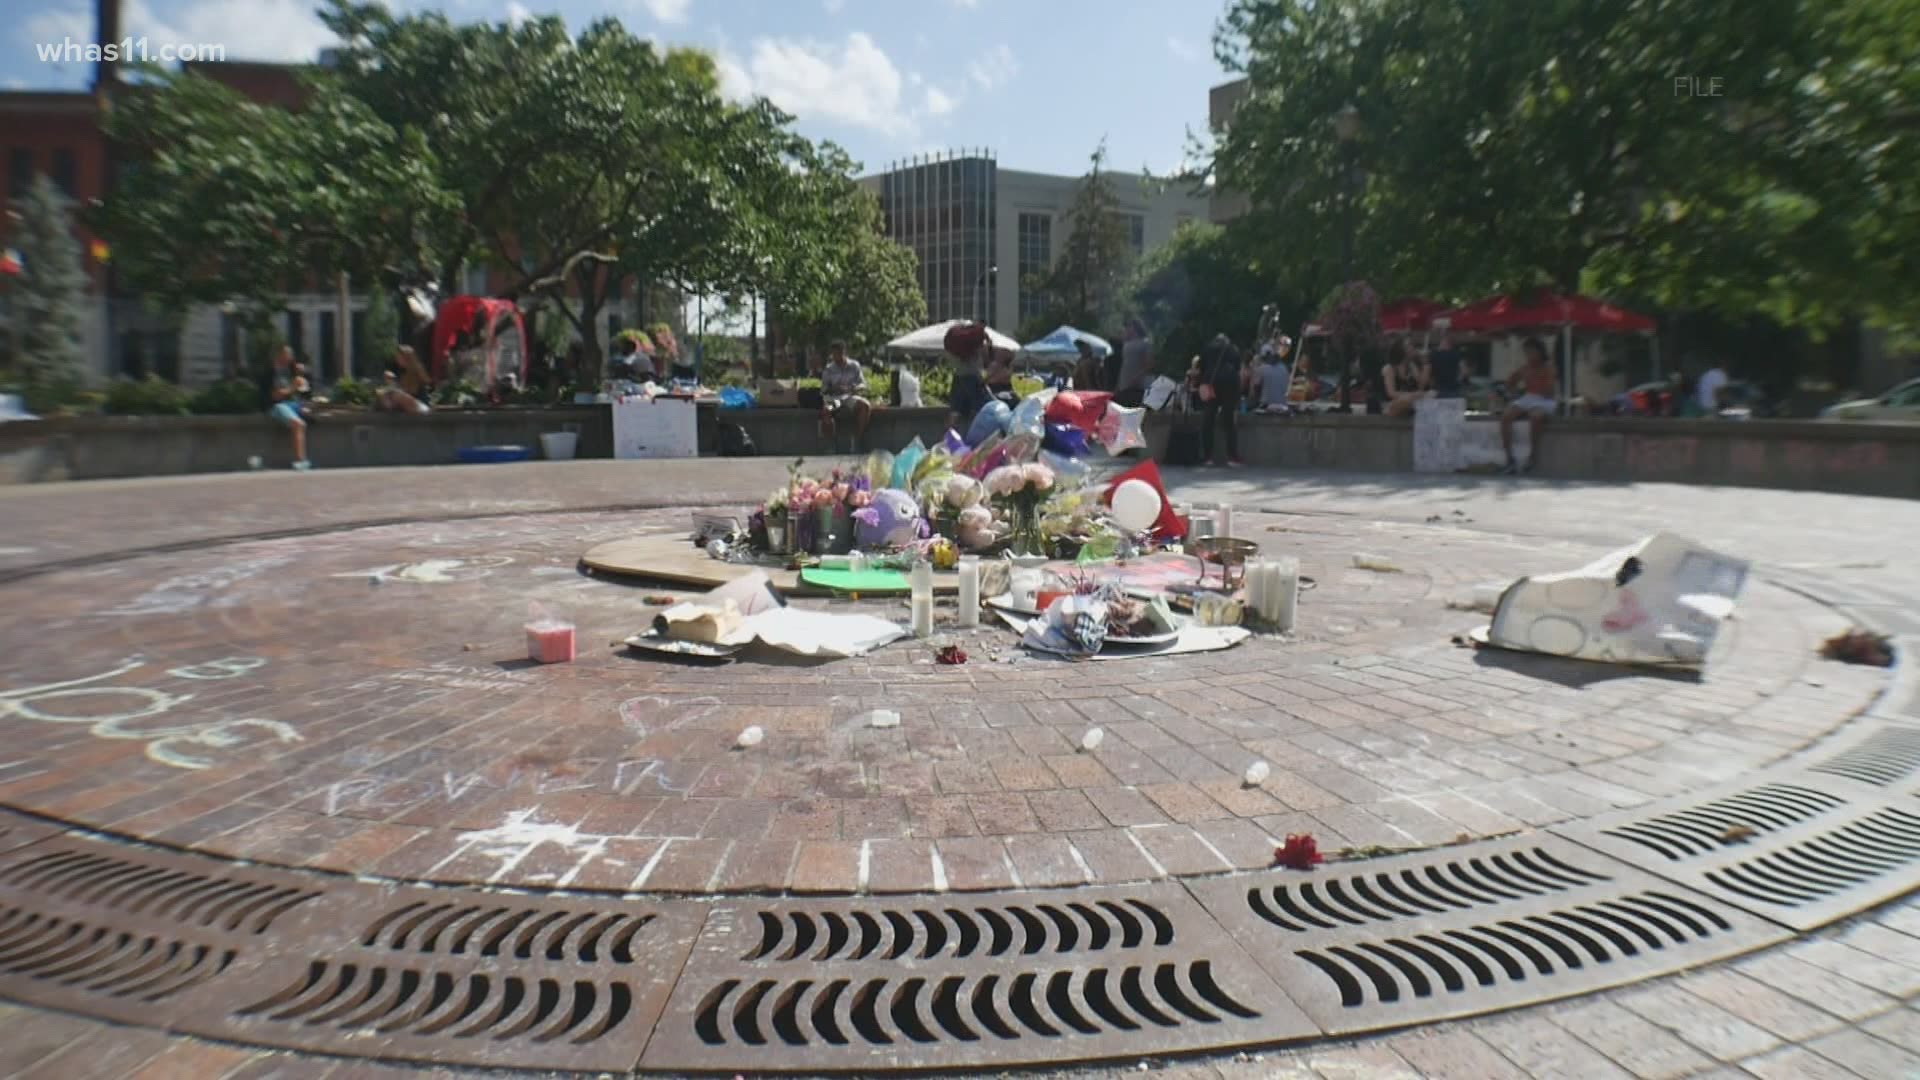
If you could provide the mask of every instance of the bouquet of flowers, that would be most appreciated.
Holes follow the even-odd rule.
[[[1039,527],[1040,508],[1055,487],[1055,475],[1048,466],[1035,462],[1022,465],[1016,464],[1003,465],[986,474],[983,484],[987,492],[1006,514],[1011,524],[1011,544],[1016,553],[1044,554],[1044,544]]]

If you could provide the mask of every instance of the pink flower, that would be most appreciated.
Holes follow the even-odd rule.
[[[849,485],[845,482],[836,482],[831,489],[832,497],[835,501],[843,502],[847,500],[849,493]]]
[[[944,498],[948,505],[958,509],[969,507],[978,502],[980,496],[979,489],[979,482],[968,476],[954,476],[947,482]]]
[[[1054,486],[1055,478],[1053,471],[1046,465],[1035,461],[1024,466],[1024,476],[1027,483],[1037,492],[1044,492],[1049,490]]]
[[[850,494],[849,499],[850,505],[857,510],[871,506],[873,496],[871,491],[855,491]]]
[[[1018,492],[1027,484],[1024,469],[1019,466],[1002,466],[991,471],[984,477],[984,484],[990,494],[998,496],[1009,496]]]
[[[819,488],[814,491],[813,504],[816,509],[829,509],[834,505],[835,501],[832,490],[825,488]]]

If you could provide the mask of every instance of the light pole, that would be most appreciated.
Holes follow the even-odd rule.
[[[997,279],[997,265],[990,265],[985,268],[977,279],[975,289],[974,306],[978,320],[984,324],[989,322],[983,300],[983,290],[990,279]]]
[[[1335,135],[1340,145],[1343,216],[1343,285],[1354,281],[1355,237],[1357,227],[1355,211],[1358,195],[1358,174],[1354,159],[1358,142],[1362,134],[1362,124],[1359,109],[1349,101],[1331,117]],[[1343,357],[1344,368],[1341,386],[1341,413],[1352,412],[1352,387],[1355,357]]]

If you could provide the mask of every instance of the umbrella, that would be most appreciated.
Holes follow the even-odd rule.
[[[1572,339],[1575,329],[1620,333],[1652,333],[1657,326],[1653,319],[1586,296],[1557,294],[1549,289],[1524,296],[1502,295],[1488,298],[1444,314],[1449,320],[1451,329],[1469,333],[1498,333],[1533,328],[1559,328],[1562,336],[1562,354],[1568,393],[1573,392]]]
[[[1380,317],[1381,329],[1386,333],[1409,333],[1428,328],[1432,318],[1445,310],[1445,305],[1436,301],[1417,298],[1405,298],[1382,305]]]
[[[889,342],[886,348],[892,351],[928,355],[939,355],[945,352],[944,343],[948,330],[968,320],[950,320],[945,322],[921,328]],[[1000,332],[988,327],[986,331],[996,351],[1005,351],[1010,354],[1017,353],[1021,347],[1017,341]]]
[[[1078,355],[1077,343],[1083,341],[1089,345],[1096,356],[1104,358],[1112,352],[1110,344],[1104,339],[1070,326],[1061,326],[1045,336],[1027,344],[1024,348],[1028,355],[1044,358],[1072,358]]]

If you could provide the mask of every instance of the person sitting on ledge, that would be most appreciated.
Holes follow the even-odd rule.
[[[1538,460],[1542,431],[1546,420],[1556,409],[1556,381],[1543,344],[1536,338],[1530,338],[1523,344],[1527,362],[1505,381],[1509,388],[1521,388],[1524,392],[1510,403],[1501,416],[1501,433],[1507,462],[1504,472],[1510,475],[1533,471]],[[1516,462],[1513,446],[1513,423],[1523,416],[1528,417],[1530,428],[1529,457],[1524,469]]]
[[[384,372],[382,384],[376,393],[375,403],[378,410],[414,414],[424,414],[430,411],[428,405],[416,399],[401,388],[396,372],[390,369]]]
[[[861,448],[871,419],[872,405],[863,395],[866,380],[860,365],[848,357],[845,342],[835,340],[830,347],[830,360],[821,369],[822,406],[820,416],[821,434],[838,446],[838,423],[844,419],[853,425],[853,443],[856,452]]]

